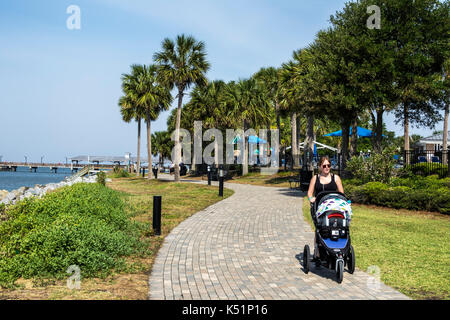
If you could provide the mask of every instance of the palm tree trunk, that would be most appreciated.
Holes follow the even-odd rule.
[[[377,148],[376,147],[376,130],[377,124],[374,111],[372,110],[370,110],[370,113],[372,124],[371,140],[372,150],[374,150],[376,153]]]
[[[277,150],[274,151],[278,153],[278,167],[280,167],[282,162],[282,156],[280,150],[281,141],[280,122],[280,114],[279,109],[280,111],[280,106],[278,102],[278,100],[276,100],[275,109],[276,114],[276,118],[278,134],[278,143]]]
[[[443,154],[443,159],[442,164],[446,164],[449,156],[448,153],[448,127],[449,109],[449,105],[450,104],[446,103],[444,117],[443,137],[443,151],[442,156]]]
[[[242,174],[243,176],[248,174],[248,142],[247,138],[245,134],[246,129],[246,120],[243,121],[244,133],[244,138],[243,136],[244,142],[243,158],[242,165]]]
[[[350,152],[351,156],[355,156],[357,153],[357,117],[355,117],[352,122],[352,130],[351,139]]]
[[[137,121],[138,123],[138,134],[137,151],[137,167],[136,176],[138,176],[139,178],[140,172],[140,154],[141,136],[141,119],[139,116]]]
[[[294,166],[298,166],[298,162],[297,143],[297,135],[296,124],[296,120],[297,116],[295,111],[291,115],[291,147],[292,155],[291,170],[293,170]]]
[[[346,164],[348,157],[349,137],[349,126],[350,122],[348,120],[344,120],[342,123],[341,127],[342,133],[341,152],[342,158],[342,169],[346,169]]]
[[[217,137],[214,137],[215,141],[214,139],[214,154],[215,152],[214,158],[215,164],[218,169],[219,165],[219,147],[217,139]]]
[[[179,182],[180,180],[180,170],[179,165],[181,157],[181,153],[180,136],[180,132],[181,112],[183,95],[183,91],[180,87],[178,90],[178,101],[177,116],[176,121],[175,142],[175,162],[174,167],[175,181]]]
[[[305,159],[307,162],[309,172],[314,170],[313,163],[313,159],[314,149],[313,151],[314,145],[314,116],[311,114],[309,114],[307,120],[307,132],[305,140],[305,147],[306,155]]]
[[[383,106],[382,106],[378,108],[376,112],[377,114],[376,130],[375,143],[375,151],[379,153],[383,152],[382,151],[382,142],[383,122],[383,116],[384,110]]]
[[[404,108],[404,149],[405,151],[409,151],[410,150],[409,139],[409,118],[408,107],[407,103],[403,102]],[[407,152],[405,152],[405,158],[406,156],[405,162],[406,164],[410,164],[410,154]]]
[[[146,121],[147,125],[147,146],[148,166],[148,174],[147,178],[150,179],[152,178],[152,164],[151,145],[151,126],[150,111],[151,110],[147,109],[147,117]]]
[[[194,173],[196,173],[196,159],[195,154],[192,158],[191,171]]]

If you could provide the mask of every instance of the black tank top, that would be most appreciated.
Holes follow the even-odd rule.
[[[330,174],[332,175],[331,180],[331,182],[327,184],[322,184],[320,181],[320,179],[319,175],[316,176],[316,180],[315,184],[314,195],[317,196],[317,194],[323,191],[338,191],[337,185],[335,181],[334,174]]]

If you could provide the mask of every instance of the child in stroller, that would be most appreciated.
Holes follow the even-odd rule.
[[[347,266],[348,272],[352,274],[355,268],[355,256],[350,237],[349,228],[352,213],[350,203],[344,194],[336,191],[323,191],[318,194],[314,203],[311,203],[311,215],[315,228],[314,258],[311,259],[309,246],[305,244],[303,256],[303,265],[305,273],[308,273],[310,268],[310,262],[315,262],[316,269],[322,266],[322,265],[335,270],[338,283],[342,283],[344,267]]]

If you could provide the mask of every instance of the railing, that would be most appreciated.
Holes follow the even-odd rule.
[[[449,160],[450,150],[435,151],[423,150],[425,151],[409,150],[405,150],[403,155],[403,159],[400,159],[400,163],[406,168],[410,169],[414,174],[425,175],[439,175],[439,177],[443,177],[450,176],[450,171]]]
[[[70,177],[68,179],[69,181],[73,181],[80,177],[81,177],[89,173],[89,171],[93,169],[94,167],[91,165],[90,165],[83,167],[83,168],[74,174]]]

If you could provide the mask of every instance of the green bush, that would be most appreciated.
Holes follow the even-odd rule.
[[[99,183],[103,185],[104,187],[106,184],[106,173],[102,171],[100,171],[97,175],[97,183]]]
[[[385,149],[380,153],[375,153],[370,155],[370,157],[366,158],[359,156],[352,157],[347,163],[347,170],[352,173],[353,177],[365,183],[373,181],[380,181],[385,183],[389,183],[392,177],[394,177],[396,171],[394,167],[395,163],[393,156],[395,152],[390,149]]]
[[[130,177],[131,176],[129,172],[127,170],[123,169],[118,169],[120,170],[114,170],[112,176],[114,178]]]
[[[26,199],[8,208],[6,212],[8,219],[0,224],[0,286],[11,287],[18,278],[50,278],[63,279],[67,277],[66,270],[71,265],[76,265],[80,267],[82,277],[105,276],[113,269],[119,271],[127,266],[123,258],[138,251],[142,244],[139,240],[139,226],[129,220],[124,210],[124,204],[117,192],[107,188],[100,184],[89,184],[79,183],[69,187],[65,187],[47,195],[41,199],[32,198]]]
[[[440,180],[435,176],[423,178],[405,179],[399,178],[393,179],[392,184],[388,185],[380,182],[370,182],[363,185],[345,185],[345,192],[352,202],[366,204],[371,204],[399,209],[400,208],[415,210],[435,211],[446,214],[450,214],[450,190],[449,186],[450,182],[449,178]]]
[[[438,163],[417,163],[419,164],[409,165],[405,166],[405,167],[401,172],[402,175],[418,175],[422,176],[433,175],[438,175],[440,179],[448,176],[448,167],[449,166]]]

